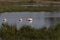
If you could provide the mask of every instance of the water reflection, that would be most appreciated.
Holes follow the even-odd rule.
[[[37,27],[38,28],[42,28],[40,27],[45,26],[49,27],[50,25],[54,25],[58,23],[60,23],[60,12],[4,12],[6,13],[2,13],[0,16],[0,26],[3,21],[1,20],[5,18],[9,21],[6,21],[10,24],[17,24],[17,26],[18,28],[23,25],[30,25],[36,28]],[[28,21],[27,22],[27,20],[28,20]]]

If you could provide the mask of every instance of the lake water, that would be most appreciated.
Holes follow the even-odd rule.
[[[44,26],[49,27],[50,25],[54,25],[58,23],[60,23],[60,12],[5,12],[1,14],[0,17],[0,25],[1,25],[3,21],[1,21],[5,18],[6,18],[8,23],[11,24],[17,24],[17,28],[18,28],[24,25],[29,25],[36,28],[40,28]],[[32,18],[32,23],[29,23],[28,18]],[[22,18],[22,22],[19,22],[19,19]]]

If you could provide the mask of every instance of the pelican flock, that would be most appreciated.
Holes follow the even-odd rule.
[[[30,24],[31,22],[32,24],[33,20],[32,18],[28,18],[27,20]],[[5,17],[2,21],[4,22],[2,23],[6,23],[7,21],[7,19]],[[23,22],[23,19],[21,18],[20,17],[19,22]]]

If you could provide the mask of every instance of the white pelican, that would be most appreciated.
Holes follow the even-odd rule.
[[[21,19],[20,17],[19,22],[22,22],[22,18]]]
[[[32,23],[33,19],[32,18],[28,18],[29,23]]]
[[[3,22],[6,23],[7,21],[6,17],[5,19],[4,17]]]

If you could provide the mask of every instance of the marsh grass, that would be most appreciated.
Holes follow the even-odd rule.
[[[1,27],[0,30],[0,38],[2,38],[4,40],[60,40],[60,24],[58,24],[52,27],[49,27],[48,29],[45,27],[38,29],[33,28],[30,26],[26,25],[22,26],[19,30],[17,30],[16,25],[3,24],[0,26]]]
[[[42,11],[51,12],[55,11],[59,12],[60,10],[60,8],[56,7],[58,8],[54,7],[56,8],[52,7],[30,7],[18,6],[9,6],[5,5],[7,6],[0,6],[0,12],[22,12],[26,11],[31,12],[38,12]]]

